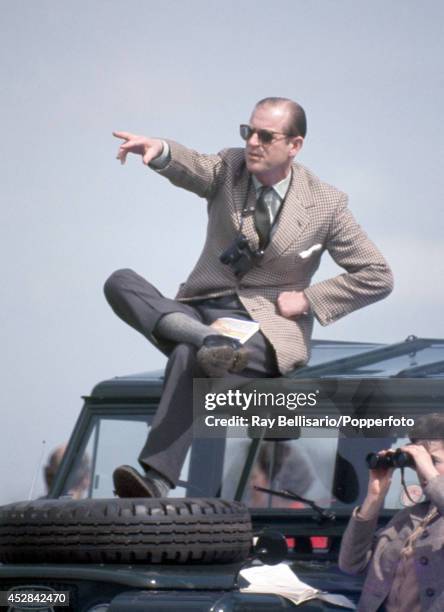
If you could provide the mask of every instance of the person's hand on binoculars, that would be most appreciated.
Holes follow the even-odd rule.
[[[423,445],[417,444],[410,444],[401,447],[401,450],[412,456],[415,462],[416,469],[421,485],[424,487],[429,481],[440,473],[433,463],[431,454]]]
[[[369,470],[369,480],[366,498],[359,509],[358,515],[359,519],[368,520],[377,515],[384,501],[386,495],[389,489],[394,468],[378,468]],[[382,456],[393,453],[393,449],[389,449],[378,452],[378,454]]]
[[[369,469],[369,475],[368,494],[373,498],[384,499],[390,487],[392,477],[394,468],[383,469],[385,468]],[[383,456],[394,453],[395,452],[391,449],[379,451],[378,455]]]

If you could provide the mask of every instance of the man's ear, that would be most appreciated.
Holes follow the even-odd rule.
[[[291,146],[290,153],[289,151],[290,157],[294,158],[299,153],[303,146],[304,140],[302,136],[294,136],[296,137],[291,137],[289,141]]]

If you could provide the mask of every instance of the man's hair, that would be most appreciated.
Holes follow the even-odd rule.
[[[438,441],[444,443],[444,413],[432,413],[423,415],[415,419],[415,424],[408,434],[409,438],[412,443],[421,443],[424,441]]]
[[[287,124],[288,135],[293,136],[301,136],[305,138],[307,131],[307,123],[305,111],[298,103],[290,99],[282,97],[267,97],[257,102],[256,107],[268,105],[275,106],[282,105],[286,105],[290,112],[290,119],[288,125]]]
[[[64,455],[66,448],[66,444],[61,444],[54,449],[51,453],[44,469],[44,476],[46,484],[48,490],[50,490],[54,481],[55,477]],[[81,486],[84,481],[89,475],[91,467],[88,455],[85,452],[78,463],[71,479],[70,486],[74,488]]]

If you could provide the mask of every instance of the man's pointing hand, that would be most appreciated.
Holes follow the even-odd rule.
[[[121,161],[121,165],[125,163],[127,154],[130,153],[141,155],[143,163],[147,165],[162,153],[163,149],[163,144],[162,140],[153,138],[148,138],[144,136],[118,131],[120,132],[113,132],[114,136],[125,141],[120,146],[118,151],[117,158]]]

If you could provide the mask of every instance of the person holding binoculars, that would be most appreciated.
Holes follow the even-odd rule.
[[[369,480],[367,494],[361,506],[355,509],[343,537],[339,557],[339,567],[344,571],[351,574],[367,573],[358,607],[358,612],[442,612],[444,608],[444,414],[436,413],[419,417],[409,435],[411,443],[396,450],[385,450],[370,458]],[[416,470],[425,500],[399,511],[385,527],[376,532],[379,513],[390,486],[394,468],[410,466]]]

